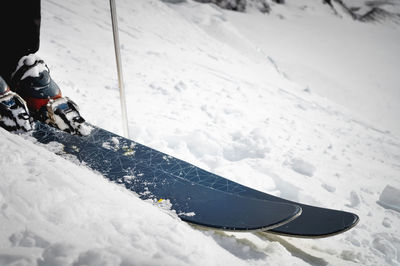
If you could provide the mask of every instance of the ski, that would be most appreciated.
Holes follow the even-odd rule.
[[[175,211],[179,218],[189,223],[215,229],[233,231],[246,231],[250,232],[268,230],[282,225],[298,217],[301,213],[301,209],[298,205],[268,201],[259,199],[244,197],[237,193],[240,187],[223,188],[230,185],[229,181],[210,174],[204,175],[206,172],[194,166],[157,151],[94,126],[87,136],[73,135],[49,126],[40,122],[36,122],[34,131],[30,133],[38,142],[46,144],[52,142],[62,143],[63,147],[61,154],[74,155],[81,162],[91,169],[97,171],[110,180],[123,185],[128,189],[138,194],[141,199],[150,201],[155,204],[165,204]]]
[[[206,171],[193,165],[98,127],[92,126],[91,132],[86,136],[71,135],[41,123],[37,121],[36,128],[31,134],[40,143],[58,142],[64,146],[63,153],[72,155],[92,169],[100,173],[112,181],[123,184],[129,189],[135,192],[143,199],[151,199],[155,202],[165,199],[169,200],[172,208],[182,220],[195,224],[225,230],[258,231],[263,230],[268,232],[287,236],[313,238],[330,236],[341,233],[355,226],[359,220],[358,216],[353,213],[307,205],[283,199],[239,184],[222,177]]]

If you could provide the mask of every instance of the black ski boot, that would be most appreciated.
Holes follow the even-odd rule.
[[[49,69],[42,59],[34,54],[22,57],[19,62],[16,70],[12,75],[12,81],[11,88],[25,100],[33,118],[37,120],[41,121],[54,127],[72,134],[84,135],[88,135],[88,127],[79,112],[77,105],[67,97],[62,97],[61,91],[57,84],[51,79]]]
[[[29,131],[32,129],[32,125],[28,108],[25,101],[17,94],[11,91],[6,83],[2,77],[0,77],[0,126],[4,128],[9,131]]]

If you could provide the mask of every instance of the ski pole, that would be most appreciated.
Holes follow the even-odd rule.
[[[110,7],[112,23],[113,35],[115,52],[117,68],[119,88],[120,92],[120,99],[123,124],[123,132],[125,137],[129,139],[129,134],[127,114],[125,91],[123,78],[121,58],[120,49],[119,35],[118,30],[118,25],[115,0],[110,0]]]

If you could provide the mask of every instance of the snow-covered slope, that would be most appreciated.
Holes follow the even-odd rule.
[[[199,231],[180,221],[169,211],[140,200],[135,196],[84,167],[59,157],[48,151],[58,147],[34,145],[29,137],[18,137],[0,129],[0,265],[196,265],[278,265],[326,264],[343,265],[361,264],[365,265],[400,264],[400,215],[397,210],[400,185],[400,141],[394,129],[380,126],[356,104],[381,98],[383,103],[392,103],[398,92],[395,87],[379,91],[382,73],[372,63],[373,75],[367,61],[382,56],[390,63],[383,65],[391,81],[395,83],[398,30],[380,25],[370,26],[335,17],[329,9],[319,9],[307,16],[300,9],[289,7],[267,17],[256,13],[238,14],[190,1],[174,5],[155,0],[117,1],[131,138],[251,187],[293,200],[355,212],[362,218],[357,227],[339,236],[314,240],[273,237],[264,238],[250,234],[234,234]],[[113,46],[108,5],[108,1],[63,1],[43,0],[43,20],[41,53],[63,91],[80,105],[82,114],[92,123],[118,133],[122,132]],[[353,53],[357,48],[353,46],[324,54],[323,49],[330,49],[341,40],[354,46],[360,35],[366,43],[370,38],[380,38],[372,46]],[[332,44],[318,43],[318,38],[329,38],[320,27],[330,27]],[[354,77],[351,73],[357,73],[373,81],[368,83]],[[317,51],[307,63],[310,46]],[[344,69],[333,67],[335,57]],[[274,37],[268,43],[267,33]],[[315,63],[321,64],[320,69],[315,69]],[[390,120],[396,125],[396,115]],[[398,105],[390,107],[396,112]],[[352,106],[361,112],[351,111]],[[340,89],[340,98],[335,94]]]
[[[289,0],[286,7],[276,6],[272,11],[272,15],[253,14],[252,19],[247,19],[246,15],[238,13],[231,13],[229,19],[241,33],[263,51],[273,58],[290,79],[309,88],[312,92],[328,98],[346,107],[356,114],[362,116],[365,121],[369,121],[384,130],[392,131],[395,135],[400,136],[400,123],[395,123],[400,111],[400,106],[398,102],[400,98],[400,76],[396,74],[400,66],[400,29],[400,25],[386,25],[372,22],[368,23],[357,22],[345,17],[341,19],[332,14],[332,10],[326,5],[321,7],[321,1],[311,0],[304,1],[294,0]],[[400,4],[393,4],[392,9],[400,8]],[[355,5],[354,1],[348,1]]]

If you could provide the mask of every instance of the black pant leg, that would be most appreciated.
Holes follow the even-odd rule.
[[[9,84],[12,72],[15,70],[18,61],[22,56],[37,52],[39,48],[41,15],[41,4],[40,0],[0,0],[0,65],[0,74]]]

